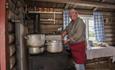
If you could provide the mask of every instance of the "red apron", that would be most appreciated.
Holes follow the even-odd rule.
[[[78,43],[77,43],[70,45],[70,47],[73,59],[74,59],[77,64],[82,64],[86,63],[86,47],[85,42],[80,42]]]

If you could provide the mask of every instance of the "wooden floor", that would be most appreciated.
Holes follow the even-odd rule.
[[[107,58],[97,58],[99,59],[88,60],[85,67],[86,67],[86,70],[115,70],[115,63],[112,63],[112,59],[111,61],[110,57],[105,57]],[[74,66],[70,68],[68,69],[70,70],[75,70]]]
[[[99,58],[91,60],[88,61],[86,65],[86,70],[115,70],[115,63],[112,63],[111,57],[102,57],[104,58]]]
[[[86,66],[86,70],[115,70],[115,63],[110,63],[112,64],[108,63],[104,62],[104,63],[90,64],[87,64]]]
[[[108,64],[107,62],[107,64],[105,63],[103,64],[102,64],[94,65],[96,64],[92,65],[86,65],[86,70],[115,70],[115,63],[112,63],[110,67]],[[69,69],[67,70],[75,70],[75,68],[73,67]]]

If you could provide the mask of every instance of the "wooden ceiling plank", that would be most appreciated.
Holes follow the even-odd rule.
[[[95,2],[82,1],[70,0],[72,1],[68,0],[34,0],[32,1],[36,1],[49,2],[58,3],[62,3],[71,4],[77,6],[82,6],[93,7],[102,8],[106,8],[115,9],[115,5],[103,3]]]

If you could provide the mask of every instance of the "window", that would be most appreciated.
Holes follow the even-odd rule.
[[[92,46],[94,45],[92,44],[97,42],[96,39],[94,27],[94,20],[92,15],[81,15],[78,17],[81,17],[85,23],[86,25],[86,37],[88,45],[90,44]]]

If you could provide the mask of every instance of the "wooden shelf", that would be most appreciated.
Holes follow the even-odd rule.
[[[44,21],[45,22],[46,21],[51,22],[49,21],[55,22],[55,19],[40,19],[40,21]]]
[[[58,14],[62,14],[62,12],[47,12],[35,11],[29,11],[29,13],[37,13],[48,14],[53,14],[51,13]]]
[[[52,23],[42,23],[39,25],[63,25],[61,24],[56,24],[58,23],[52,24],[54,23],[50,24]]]

